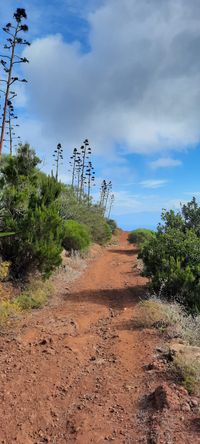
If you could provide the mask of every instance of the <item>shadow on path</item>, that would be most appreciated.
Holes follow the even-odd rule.
[[[74,292],[67,294],[63,295],[64,300],[70,302],[77,304],[84,302],[87,302],[97,304],[104,305],[110,308],[116,308],[122,310],[127,307],[135,306],[141,298],[145,296],[146,291],[145,286],[141,285],[136,286],[123,288],[114,289],[96,290],[85,290],[80,292],[74,293]]]
[[[116,254],[126,255],[130,256],[138,254],[139,250],[138,248],[135,248],[131,250],[129,249],[109,249],[109,252]]]

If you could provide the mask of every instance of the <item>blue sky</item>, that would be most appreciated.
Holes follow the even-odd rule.
[[[29,141],[43,160],[43,169],[50,171],[52,164],[52,153],[57,143],[61,141],[64,151],[64,161],[60,176],[66,183],[69,179],[67,163],[73,147],[81,145],[85,137],[89,138],[93,151],[97,178],[96,197],[101,179],[112,180],[116,199],[112,215],[123,228],[129,229],[141,226],[154,228],[159,221],[162,208],[179,208],[179,203],[187,201],[194,195],[199,196],[200,134],[200,61],[199,57],[200,39],[200,0],[139,0],[71,0],[26,0],[19,3],[14,0],[7,0],[5,5],[0,4],[0,14],[2,25],[10,20],[16,7],[25,7],[28,15],[29,33],[28,38],[33,44],[24,51],[30,62],[22,73],[30,80],[27,86],[19,88],[16,102],[21,124],[20,131],[23,141]]]

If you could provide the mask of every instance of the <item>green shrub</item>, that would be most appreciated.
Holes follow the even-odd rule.
[[[103,211],[98,205],[92,204],[88,205],[88,199],[86,198],[81,200],[81,202],[77,200],[76,192],[70,187],[64,186],[60,198],[60,214],[64,220],[73,220],[78,222],[87,226],[91,237],[92,241],[101,245],[106,244],[111,238],[111,230],[106,222],[106,220],[103,215]]]
[[[144,275],[151,278],[150,289],[157,295],[171,301],[177,301],[183,304],[193,313],[200,311],[200,237],[199,208],[194,199],[188,205],[184,205],[181,213],[176,214],[172,211],[169,212],[163,211],[162,218],[164,224],[158,226],[157,234],[148,241],[143,244],[139,257],[144,261]]]
[[[154,232],[152,230],[140,228],[141,229],[138,229],[134,230],[129,233],[128,238],[129,243],[134,244],[136,244],[141,245],[143,242],[148,241],[154,236]]]
[[[0,253],[3,259],[7,261],[11,261],[11,273],[20,277],[36,269],[40,270],[45,275],[49,275],[61,262],[60,254],[62,250],[63,222],[58,210],[58,198],[61,191],[61,185],[56,182],[54,178],[45,175],[38,172],[36,165],[40,162],[33,150],[30,150],[29,145],[21,146],[15,157],[9,157],[2,165],[0,178],[2,187],[1,194],[1,210],[0,231],[15,232],[14,237],[0,237]]]
[[[116,234],[115,233],[118,227],[117,226],[117,222],[116,224],[115,220],[111,219],[107,219],[106,221],[109,226],[111,230],[112,234]]]
[[[112,233],[110,228],[108,224],[107,224],[105,220],[100,220],[98,225],[98,223],[97,223],[93,226],[90,227],[90,230],[93,240],[100,245],[104,245],[110,241],[112,237]]]
[[[67,220],[69,221],[65,222],[64,229],[64,238],[62,244],[64,248],[68,251],[84,251],[89,247],[90,241],[90,236],[88,228],[84,225],[77,222],[73,220]]]
[[[172,301],[176,300],[185,305],[190,309],[195,311],[200,309],[200,240],[193,231],[189,230],[185,233],[178,230],[169,228],[166,233],[157,233],[156,237],[144,244],[140,256],[144,263],[144,274],[152,279],[150,286],[153,291],[160,296]]]

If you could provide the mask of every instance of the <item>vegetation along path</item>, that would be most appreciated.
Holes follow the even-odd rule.
[[[156,339],[154,334],[133,326],[133,315],[138,298],[143,294],[143,279],[134,265],[136,261],[136,253],[126,242],[127,234],[122,233],[119,245],[109,247],[91,262],[81,278],[66,289],[57,276],[56,295],[48,305],[39,311],[33,311],[23,318],[4,335],[0,336],[0,382],[1,386],[0,399],[0,443],[37,444],[43,443],[60,444],[77,442],[83,444],[111,442],[120,443],[149,443],[154,441],[148,439],[148,429],[139,407],[140,400],[144,394],[149,392],[149,378],[144,366],[151,359]]]

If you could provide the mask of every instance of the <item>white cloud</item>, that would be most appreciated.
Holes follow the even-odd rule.
[[[177,159],[173,159],[169,157],[164,158],[164,157],[151,162],[149,164],[152,169],[163,168],[170,167],[174,167],[182,165],[182,163],[181,161]]]
[[[43,119],[44,133],[49,135],[53,143],[60,140],[71,145],[77,143],[85,137],[89,137],[99,152],[108,152],[117,142],[125,146],[128,151],[141,153],[158,152],[164,150],[179,149],[196,144],[200,137],[199,117],[200,101],[200,61],[199,57],[200,35],[199,21],[200,17],[200,4],[198,0],[159,0],[139,0],[108,0],[94,12],[87,17],[90,28],[90,53],[83,54],[79,43],[66,43],[60,35],[52,35],[34,41],[31,47],[25,50],[31,64],[26,67],[30,82],[31,104]]]
[[[167,184],[168,182],[167,180],[163,180],[149,179],[150,180],[145,180],[140,182],[139,184],[144,188],[148,188],[153,189],[159,188]]]
[[[159,216],[163,208],[168,209],[166,210],[172,209],[176,211],[180,209],[180,202],[185,203],[186,201],[177,198],[173,199],[169,199],[165,198],[165,199],[158,195],[148,195],[140,194],[136,195],[125,191],[120,191],[115,194],[115,201],[112,212],[114,217],[124,216],[137,214],[144,213],[158,213]]]

